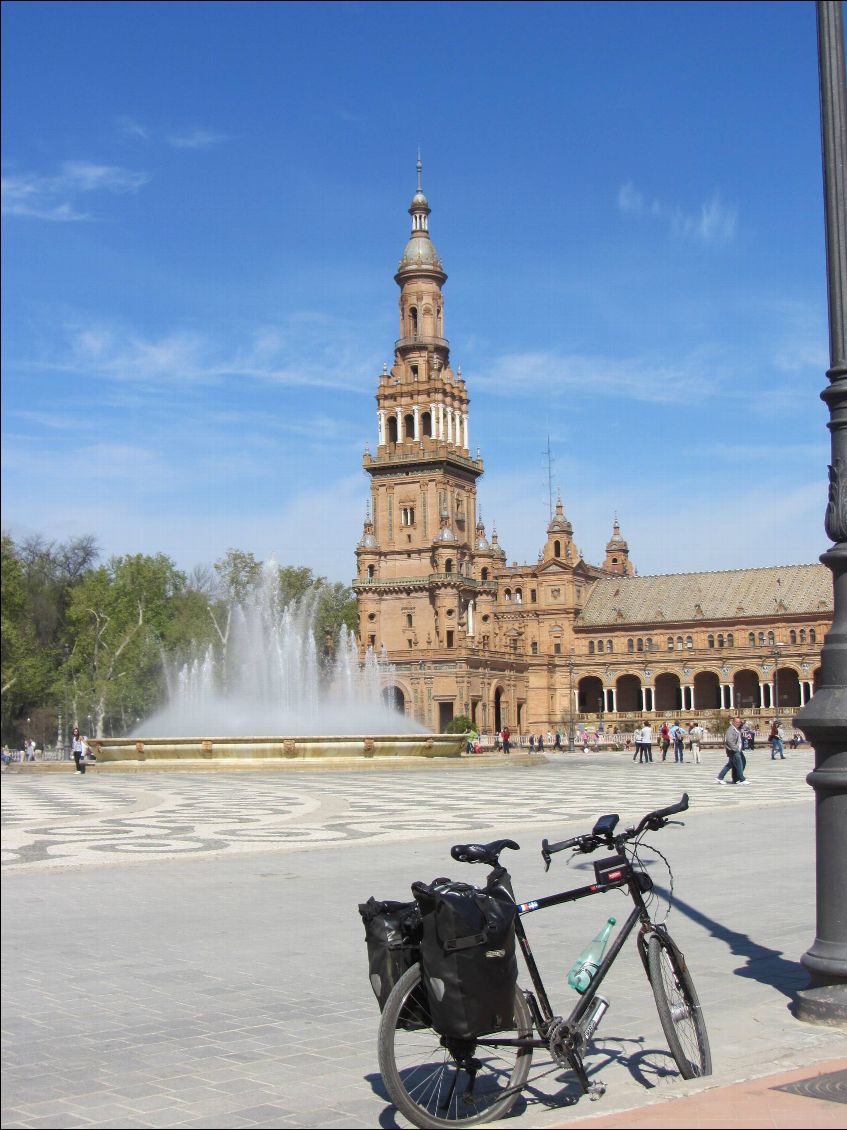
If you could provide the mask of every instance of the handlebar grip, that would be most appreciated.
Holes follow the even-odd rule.
[[[664,809],[658,810],[649,815],[655,817],[664,818],[687,810],[689,806],[689,795],[685,792],[680,801],[676,804]]]

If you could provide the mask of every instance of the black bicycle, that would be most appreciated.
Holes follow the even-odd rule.
[[[637,825],[616,834],[618,814],[600,816],[591,832],[556,843],[541,842],[546,871],[554,854],[567,849],[586,855],[605,847],[615,854],[595,863],[595,883],[517,904],[516,936],[531,978],[534,991],[516,989],[513,1030],[471,1040],[457,1040],[440,1036],[432,1027],[419,963],[413,966],[399,979],[386,1003],[379,1028],[379,1062],[383,1080],[394,1105],[414,1124],[424,1130],[488,1122],[506,1115],[526,1083],[534,1048],[547,1049],[556,1064],[574,1071],[584,1092],[595,1100],[606,1091],[602,1082],[590,1082],[582,1059],[608,1003],[598,991],[631,932],[638,924],[637,947],[654,994],[661,1023],[671,1052],[682,1076],[687,1079],[711,1074],[710,1047],[699,1001],[683,955],[662,924],[652,922],[645,899],[654,886],[638,855],[644,834],[677,822],[669,818],[689,808],[686,793],[678,804],[646,814]],[[567,1018],[555,1015],[527,940],[522,918],[539,910],[617,889],[626,888],[635,906],[609,946],[586,989]],[[498,867],[501,851],[520,845],[504,838],[485,845],[457,845],[450,851],[455,860]]]

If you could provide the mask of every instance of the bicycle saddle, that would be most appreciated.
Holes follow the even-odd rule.
[[[520,850],[519,845],[511,839],[499,839],[486,844],[464,844],[454,845],[451,849],[451,857],[460,862],[473,863],[484,863],[495,867],[499,861],[499,855],[505,848]]]

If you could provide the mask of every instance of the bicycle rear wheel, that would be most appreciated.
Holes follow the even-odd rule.
[[[671,1052],[683,1077],[687,1079],[710,1075],[712,1070],[709,1042],[700,1004],[692,979],[681,953],[669,937],[653,933],[648,942],[648,965],[649,977],[663,1029]]]
[[[392,1100],[403,1115],[422,1130],[448,1130],[456,1125],[471,1126],[496,1120],[506,1114],[516,1100],[529,1072],[532,1054],[532,1048],[487,1046],[486,1041],[501,1038],[529,1038],[532,1034],[532,1020],[522,993],[516,988],[515,1007],[515,1029],[473,1041],[445,1041],[433,1030],[419,967],[417,963],[403,975],[388,998],[381,1019],[378,1042],[379,1064],[383,1080]]]

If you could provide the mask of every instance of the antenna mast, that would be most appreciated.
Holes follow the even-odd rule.
[[[547,442],[548,486],[548,502],[549,520],[552,521],[553,515],[553,503],[552,499],[553,489],[553,459],[550,442],[550,438],[548,433]]]

